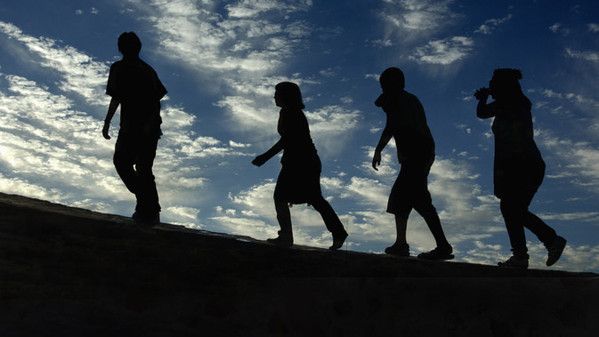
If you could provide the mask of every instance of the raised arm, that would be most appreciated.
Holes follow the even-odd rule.
[[[111,121],[120,103],[120,102],[117,98],[113,97],[112,97],[111,101],[110,101],[106,117],[105,118],[104,125],[102,131],[103,137],[106,139],[111,139],[110,135],[109,134],[109,130]]]
[[[495,115],[494,111],[491,108],[489,104],[487,104],[488,97],[490,93],[488,88],[481,88],[476,91],[474,95],[478,101],[476,113],[478,118],[486,119],[487,118],[494,117]]]

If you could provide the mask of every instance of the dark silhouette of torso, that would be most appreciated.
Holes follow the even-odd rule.
[[[158,129],[161,123],[160,110],[160,99],[164,97],[167,92],[153,68],[141,59],[137,58],[126,58],[116,62],[111,67],[106,92],[109,95],[118,99],[121,104],[121,112],[120,123],[121,131],[130,131],[146,128]]]
[[[397,147],[398,156],[404,160],[427,160],[434,158],[435,148],[435,143],[427,123],[425,113],[422,105],[416,96],[404,90],[400,90],[391,94],[385,93],[380,95],[377,101],[386,114],[387,122],[387,126],[391,131]]]
[[[501,197],[508,193],[525,188],[536,190],[541,183],[544,175],[545,165],[540,152],[534,140],[534,135],[531,108],[531,102],[523,96],[507,101],[494,101],[488,105],[489,109],[494,115],[492,130],[495,137],[494,182],[496,196]]]
[[[281,162],[283,166],[298,170],[312,170],[320,165],[314,165],[319,160],[316,149],[312,140],[307,119],[305,115],[301,109],[281,109],[279,115],[277,130],[281,137],[283,148],[283,154]]]

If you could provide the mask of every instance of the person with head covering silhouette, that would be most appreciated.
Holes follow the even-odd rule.
[[[504,219],[509,237],[513,255],[506,262],[499,262],[498,266],[524,269],[528,268],[529,258],[524,231],[525,227],[532,231],[547,248],[548,254],[546,265],[551,266],[559,259],[566,245],[566,240],[560,236],[550,227],[528,209],[531,202],[544,177],[545,164],[534,140],[530,100],[523,94],[519,81],[522,77],[521,70],[504,68],[495,70],[488,88],[479,88],[474,95],[478,101],[476,113],[478,117],[484,119],[494,117],[492,129],[495,139],[494,178],[494,195],[500,199],[500,209]],[[495,101],[487,103],[489,94]]]
[[[122,55],[122,59],[111,65],[106,89],[106,93],[111,99],[102,131],[104,138],[110,139],[109,130],[111,121],[120,104],[120,127],[114,153],[113,161],[117,172],[127,188],[131,193],[135,194],[137,203],[132,217],[137,223],[155,224],[160,222],[159,214],[161,209],[152,168],[156,154],[157,144],[162,133],[160,127],[162,121],[160,115],[160,100],[166,95],[167,91],[158,77],[154,69],[140,58],[141,42],[137,35],[133,32],[125,32],[118,37],[118,48]]]
[[[337,215],[329,203],[322,195],[320,184],[321,162],[311,138],[308,122],[303,111],[304,106],[300,89],[295,83],[287,82],[281,82],[276,85],[274,99],[276,104],[280,108],[277,130],[280,135],[279,141],[263,154],[257,156],[251,163],[257,166],[261,166],[278,153],[283,151],[281,162],[282,167],[277,180],[274,195],[275,208],[280,228],[278,237],[266,240],[269,242],[284,247],[291,247],[293,243],[292,228],[289,205],[307,203],[313,206],[321,215],[328,230],[333,234],[333,244],[328,248],[335,251],[341,247],[348,235]]]
[[[395,215],[396,229],[397,233],[396,242],[384,250],[388,254],[406,257],[410,255],[406,237],[407,221],[412,209],[416,210],[424,219],[435,239],[436,246],[433,250],[419,254],[418,258],[433,260],[448,260],[454,258],[452,247],[447,240],[443,231],[437,211],[433,205],[427,182],[428,176],[435,157],[435,143],[427,123],[424,110],[418,98],[405,90],[405,78],[403,73],[399,68],[390,67],[381,74],[379,81],[382,89],[382,93],[375,102],[376,106],[382,108],[386,115],[386,123],[379,141],[375,149],[372,162],[372,166],[376,171],[381,162],[381,152],[391,139],[395,140],[398,158],[401,168],[398,177],[393,186],[388,200],[387,211]]]

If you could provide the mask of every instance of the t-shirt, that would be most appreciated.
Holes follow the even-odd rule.
[[[108,81],[106,89],[106,94],[119,100],[121,104],[121,111],[120,124],[121,130],[131,130],[150,127],[155,127],[159,129],[161,123],[160,110],[160,100],[166,95],[167,91],[161,82],[153,68],[142,60],[138,58],[134,59],[124,59],[116,62],[111,65]]]
[[[434,157],[435,147],[434,140],[427,124],[425,113],[422,105],[416,96],[404,90],[391,94],[383,93],[377,100],[377,104],[380,105],[385,112],[387,117],[386,125],[391,131],[396,143],[398,156],[405,160],[429,160]]]

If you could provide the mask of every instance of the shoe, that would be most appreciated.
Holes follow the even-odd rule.
[[[454,256],[452,253],[452,248],[453,247],[450,246],[446,247],[437,247],[434,249],[428,252],[424,252],[418,255],[417,257],[421,259],[432,260],[450,260],[454,258]]]
[[[563,237],[557,236],[550,245],[545,245],[547,249],[548,253],[548,257],[546,263],[547,266],[551,266],[557,262],[561,256],[567,242]]]
[[[385,251],[386,254],[392,255],[400,257],[409,257],[410,255],[409,250],[409,246],[407,243],[401,244],[396,244],[398,243],[386,248]]]
[[[271,238],[266,240],[266,242],[285,248],[289,248],[293,246],[293,236],[289,234],[285,235],[282,235],[280,230],[278,233],[279,236],[275,238]]]
[[[524,256],[518,256],[514,255],[504,262],[499,262],[498,265],[500,267],[518,269],[527,269],[528,267],[528,263],[529,257],[527,254]]]
[[[159,213],[158,213],[154,215],[143,215],[139,213],[137,211],[133,213],[131,217],[134,221],[136,223],[141,225],[152,226],[160,224],[160,217]]]
[[[343,233],[337,235],[333,235],[333,242],[332,246],[329,247],[329,250],[333,250],[331,251],[337,250],[342,247],[344,243],[346,238],[348,237],[348,233],[345,231],[343,231]]]

